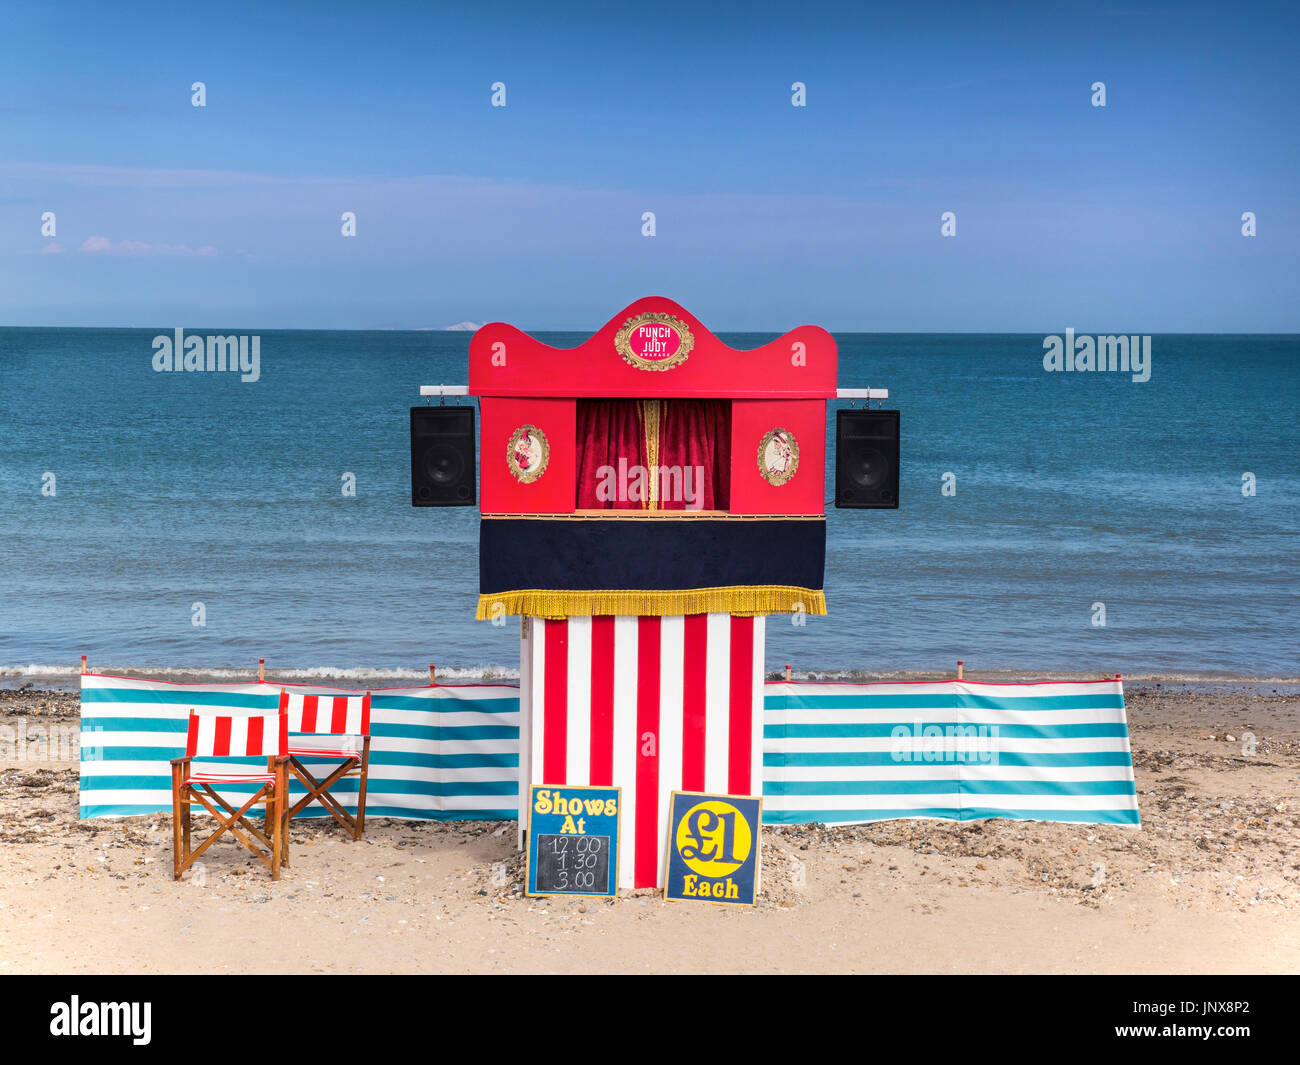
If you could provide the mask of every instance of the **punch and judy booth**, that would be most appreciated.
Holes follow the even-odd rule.
[[[762,696],[765,617],[782,613],[824,614],[826,400],[836,397],[836,347],[827,331],[806,325],[754,350],[731,349],[678,304],[662,297],[636,301],[577,349],[556,349],[504,323],[485,325],[471,340],[468,392],[480,402],[480,619],[521,616],[521,811],[530,785],[608,785],[622,788],[620,887],[655,887],[662,876],[669,794],[676,789],[753,796],[762,791]]]
[[[333,817],[358,838],[365,817],[528,821],[531,788],[605,788],[590,839],[605,839],[603,885],[612,866],[623,889],[663,884],[672,792],[762,797],[761,819],[769,824],[854,824],[897,818],[975,819],[1001,817],[1093,824],[1140,824],[1121,681],[986,684],[954,680],[875,684],[763,683],[765,624],[769,614],[824,613],[826,401],[889,398],[887,389],[838,389],[835,342],[824,330],[804,326],[753,350],[731,349],[676,303],[653,297],[631,305],[575,349],[558,349],[500,322],[482,327],[470,341],[469,385],[420,385],[428,404],[411,408],[412,505],[480,507],[480,619],[521,618],[521,684],[435,684],[364,692],[287,682],[173,684],[85,672],[82,678],[81,817],[147,814],[172,809],[180,824],[178,868],[191,856],[179,803],[187,794],[169,762],[187,754],[190,717],[230,718],[209,754],[243,759],[216,778],[240,806],[269,796],[288,811],[264,834],[272,863],[296,817]],[[841,408],[836,413],[835,505],[853,509],[897,508],[899,411]],[[251,719],[281,707],[303,747],[242,746]],[[432,405],[432,396],[477,396],[481,418],[470,405]],[[540,846],[530,864],[530,889],[545,893]],[[268,781],[266,757],[289,758],[283,782]],[[540,820],[533,843],[548,837]]]

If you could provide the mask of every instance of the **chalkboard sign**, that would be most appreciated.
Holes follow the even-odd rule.
[[[528,895],[614,895],[617,887],[620,789],[605,787],[534,787],[530,790],[528,865],[526,891]]]
[[[540,894],[581,892],[590,893],[605,893],[605,887],[609,882],[610,837],[593,835],[538,834],[536,888]]]

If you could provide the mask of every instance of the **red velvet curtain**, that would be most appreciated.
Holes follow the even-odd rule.
[[[688,483],[692,490],[678,499],[666,498],[659,502],[660,508],[670,510],[696,509],[729,510],[731,406],[729,401],[674,399],[662,401],[659,459],[660,465],[683,471],[684,485]]]
[[[633,400],[579,400],[577,404],[577,509],[643,509],[642,501],[618,497],[627,493],[610,492],[609,470],[615,473],[614,486],[617,489],[617,472],[620,468],[619,458],[625,460],[625,469],[644,464],[646,452],[644,429],[640,402]]]
[[[668,399],[658,402],[657,465],[670,471],[657,483],[655,506],[665,510],[728,510],[729,502],[731,410],[729,401]],[[655,435],[653,412],[647,422],[645,400],[614,399],[577,401],[577,509],[648,509],[648,502],[641,497],[642,486],[648,490],[648,441]],[[638,469],[646,471],[638,483]]]

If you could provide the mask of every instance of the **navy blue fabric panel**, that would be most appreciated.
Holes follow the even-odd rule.
[[[480,522],[480,593],[490,594],[522,589],[589,590],[673,590],[697,588],[777,585],[816,589],[823,587],[825,551],[825,522],[821,520],[651,519],[493,519]]]

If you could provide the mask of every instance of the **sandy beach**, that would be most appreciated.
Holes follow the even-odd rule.
[[[0,691],[0,736],[9,738],[0,770],[0,973],[345,972],[708,972],[1173,973],[1300,972],[1300,696],[1232,684],[1164,687],[1151,684],[1126,692],[1142,824],[1141,829],[1006,821],[971,822],[899,821],[860,826],[767,828],[763,836],[763,895],[754,910],[666,902],[646,891],[608,900],[525,898],[514,823],[368,820],[365,840],[354,844],[330,822],[294,821],[292,865],[278,884],[230,838],[212,848],[201,876],[172,882],[170,815],[79,821],[76,751],[14,749],[14,734],[78,726],[79,704],[75,692]]]

